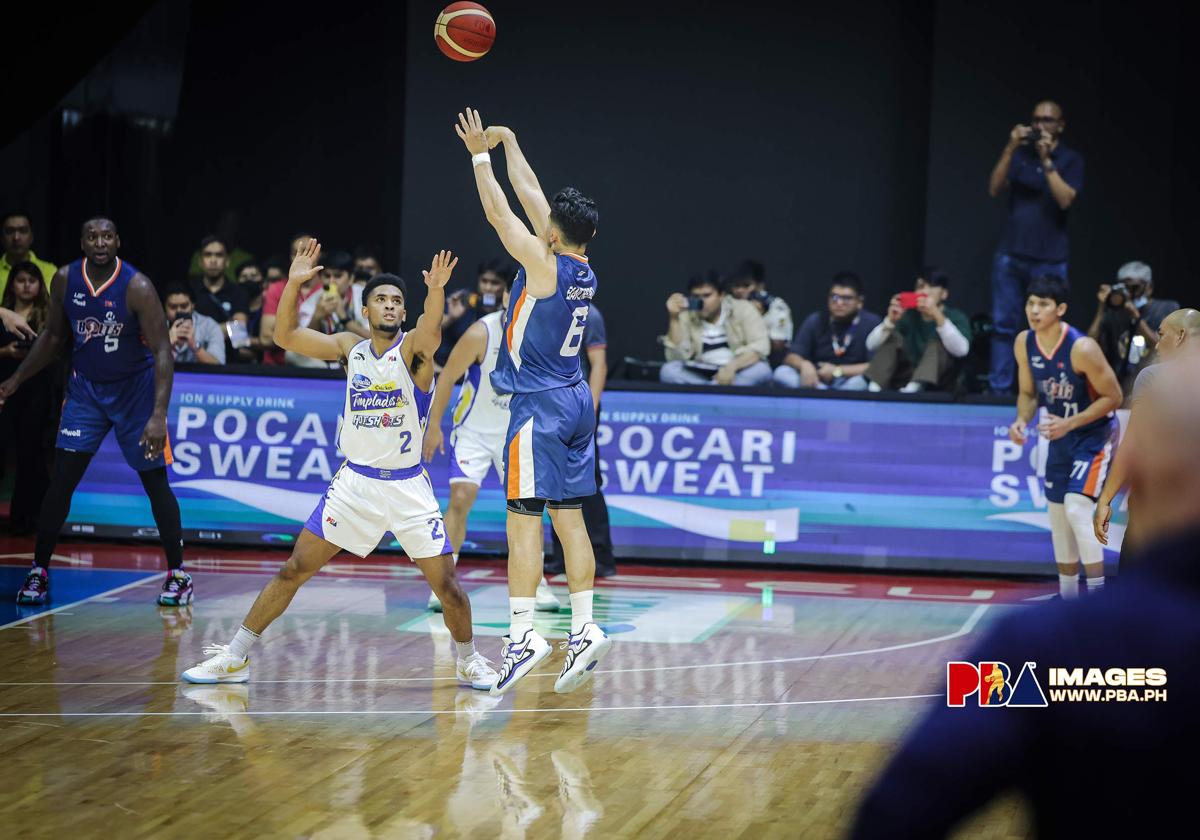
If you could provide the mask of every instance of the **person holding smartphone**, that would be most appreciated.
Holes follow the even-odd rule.
[[[891,299],[886,317],[866,338],[866,349],[874,354],[865,374],[870,391],[893,390],[910,393],[926,390],[953,391],[960,369],[961,361],[969,352],[972,333],[970,322],[965,313],[945,304],[949,296],[950,277],[931,265],[917,273],[913,292],[901,292]]]
[[[751,386],[762,386],[771,383],[772,371],[767,361],[770,351],[770,342],[764,322],[757,308],[748,301],[736,299],[726,294],[723,279],[715,272],[693,277],[689,282],[687,295],[677,293],[670,296],[666,303],[669,319],[667,335],[660,338],[667,360],[660,372],[660,381],[670,384],[705,384]]]

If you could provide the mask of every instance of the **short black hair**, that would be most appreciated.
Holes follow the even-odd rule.
[[[382,260],[380,256],[382,249],[373,245],[368,245],[360,244],[355,247],[353,254],[355,260],[371,258],[382,264]]]
[[[28,274],[44,285],[46,279],[40,267],[30,260],[18,261],[18,262],[11,266],[9,277],[13,278],[22,273]]]
[[[289,265],[288,259],[281,254],[276,254],[267,259],[261,266],[264,274],[271,268],[276,268],[281,271],[286,275],[288,271]]]
[[[705,286],[711,286],[723,295],[727,290],[727,286],[724,278],[714,269],[710,269],[705,272],[693,276],[689,279],[687,287],[688,292],[691,292],[698,288]]]
[[[941,287],[948,290],[950,287],[950,278],[946,273],[935,266],[923,266],[916,274],[914,278],[914,285],[917,280],[924,280],[928,285]]]
[[[730,275],[731,284],[738,285],[742,285],[738,281],[746,279],[750,279],[755,283],[765,283],[765,267],[762,262],[750,259],[744,259],[734,270]]]
[[[11,210],[0,217],[0,227],[7,223],[8,219],[19,217],[28,220],[31,231],[33,227],[32,222],[32,217],[27,213],[22,210]]]
[[[205,237],[200,241],[199,250],[202,251],[210,245],[216,243],[220,243],[228,256],[229,249],[225,241],[220,236],[210,235]]]
[[[835,273],[830,284],[831,288],[835,286],[841,286],[853,289],[857,295],[861,296],[863,292],[862,282],[860,277],[856,272],[846,270]]]
[[[567,244],[582,246],[588,244],[597,231],[598,215],[595,202],[572,187],[566,187],[555,194],[551,202],[550,221],[562,232]]]
[[[1031,282],[1026,293],[1026,299],[1033,297],[1048,298],[1054,300],[1056,304],[1068,303],[1069,293],[1067,283],[1063,278],[1053,274],[1045,274]]]
[[[173,283],[164,290],[162,299],[164,304],[169,297],[177,295],[185,295],[190,301],[195,302],[195,297],[191,288],[185,284],[177,283]]]
[[[338,250],[329,252],[321,256],[321,263],[324,268],[337,271],[352,272],[354,267],[354,259],[349,252]]]
[[[263,267],[254,259],[246,259],[235,266],[234,271],[235,276],[240,276],[241,272],[248,267],[252,267],[263,273]]]
[[[403,299],[407,302],[407,290],[406,285],[403,279],[396,275],[388,273],[384,273],[371,278],[364,287],[361,300],[365,307],[370,298],[372,292],[378,287],[390,285],[395,286],[400,289]]]
[[[494,273],[501,277],[510,289],[517,273],[517,268],[511,261],[503,257],[493,257],[479,264],[477,272],[477,277],[481,276],[486,273]]]
[[[88,225],[94,222],[107,222],[113,227],[114,231],[119,231],[115,221],[108,217],[103,215],[94,215],[86,218],[81,225],[81,235]]]

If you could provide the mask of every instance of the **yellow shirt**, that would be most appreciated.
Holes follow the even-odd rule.
[[[48,290],[50,288],[52,280],[58,269],[54,264],[39,259],[31,249],[28,255],[28,261],[33,262],[41,271]],[[7,285],[11,269],[7,254],[0,254],[0,300],[2,298]]]

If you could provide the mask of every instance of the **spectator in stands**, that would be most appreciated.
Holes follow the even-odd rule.
[[[58,366],[50,366],[36,375],[6,401],[0,414],[0,443],[11,443],[15,450],[15,480],[10,508],[10,531],[15,534],[28,534],[35,529],[38,512],[49,481],[48,459],[52,448],[49,435],[55,426],[53,393],[59,372]],[[41,332],[47,325],[50,299],[39,264],[26,260],[9,266],[8,282],[0,299],[0,307],[18,313],[34,331]],[[10,377],[28,353],[33,341],[28,337],[0,327],[0,382]]]
[[[868,386],[865,376],[871,356],[867,348],[867,337],[881,322],[880,316],[864,309],[861,279],[853,272],[843,271],[834,276],[829,290],[826,312],[814,312],[805,319],[782,364],[774,372],[774,383],[787,387],[828,388],[850,390],[865,390]]]
[[[225,244],[215,236],[210,236],[202,240],[200,248],[202,275],[199,282],[192,286],[196,310],[221,324],[234,319],[245,327],[249,316],[249,305],[243,290],[227,277],[228,259]]]
[[[1124,393],[1128,396],[1138,373],[1149,364],[1158,340],[1158,329],[1165,318],[1180,307],[1177,301],[1154,299],[1151,266],[1135,261],[1122,265],[1117,271],[1117,282],[1113,285],[1103,284],[1099,287],[1097,312],[1088,330],[1088,335],[1098,342],[1107,360],[1121,382]]]
[[[382,272],[382,264],[379,257],[380,249],[370,246],[360,245],[355,248],[354,261],[354,271],[356,275],[364,273],[367,281]]]
[[[255,261],[255,256],[238,246],[239,239],[240,215],[236,210],[228,209],[223,211],[213,229],[215,238],[221,241],[226,251],[226,259],[224,271],[227,281],[232,284],[237,283],[237,269],[245,263]],[[189,277],[197,280],[207,275],[203,265],[203,245],[192,255],[189,267]]]
[[[262,270],[258,264],[252,260],[239,266],[236,271],[237,283],[245,294],[248,304],[248,317],[247,328],[249,343],[247,347],[239,349],[239,359],[244,362],[261,361],[262,349],[259,335],[260,331],[265,284]]]
[[[163,296],[164,310],[175,363],[226,364],[225,332],[217,321],[195,310],[195,304],[192,289],[181,285],[168,287]]]
[[[949,292],[950,278],[934,267],[926,267],[915,278],[915,305],[909,308],[901,294],[891,298],[886,318],[867,336],[867,350],[874,354],[865,374],[871,391],[898,389],[906,394],[926,390],[953,391],[961,367],[960,362],[969,352],[972,331],[969,320],[963,311],[945,305]]]
[[[358,288],[359,317],[355,317],[355,313],[353,309],[354,299],[353,276],[355,260],[347,251],[333,251],[321,257],[324,267],[318,276],[325,294],[337,293],[337,307],[325,322],[323,331],[332,334],[344,331],[354,332],[364,338],[370,338],[369,326],[363,323],[361,316],[361,299],[362,285]],[[323,306],[319,302],[318,309]]]
[[[594,451],[596,492],[582,499],[582,512],[595,558],[595,576],[608,577],[616,574],[616,564],[613,552],[608,509],[601,489],[602,481],[598,440],[594,440]],[[581,366],[590,388],[595,410],[597,426],[599,423],[601,397],[605,387],[608,369],[606,351],[607,345],[605,320],[594,300],[591,304],[582,339],[584,353],[580,355]],[[552,553],[545,563],[544,574],[562,574],[565,570],[565,562],[561,541],[552,527]]]
[[[279,280],[286,280],[288,266],[285,259],[282,255],[275,255],[267,260],[264,266],[264,294],[271,284]]]
[[[267,365],[283,365],[287,362],[285,352],[274,344],[274,329],[278,308],[287,280],[285,267],[281,276],[269,284],[265,292],[259,332],[259,338],[263,351],[263,363]],[[298,298],[299,323],[309,327],[315,313],[318,300],[323,289],[316,275],[301,286]],[[289,263],[311,236],[302,232],[291,239]],[[268,266],[268,273],[273,272],[274,266]]]
[[[1083,185],[1084,159],[1060,141],[1065,126],[1062,109],[1056,102],[1043,101],[1036,104],[1030,126],[1018,125],[1011,130],[1007,143],[990,176],[989,193],[995,198],[1007,187],[1010,192],[1008,218],[1003,237],[992,264],[992,292],[994,329],[989,384],[994,393],[1011,393],[1016,371],[1013,346],[1016,334],[1024,327],[1025,291],[1032,280],[1047,274],[1068,278],[1067,214]]]
[[[0,296],[3,295],[13,267],[22,262],[32,262],[38,268],[48,290],[57,270],[57,266],[38,258],[32,249],[34,235],[30,217],[22,212],[13,212],[5,215],[0,222],[2,234],[4,254],[0,258]]]
[[[941,695],[928,701],[928,711],[906,737],[862,803],[850,837],[859,840],[971,836],[960,830],[962,820],[1004,793],[1016,790],[1032,808],[1032,837],[1154,837],[1146,821],[1163,826],[1190,824],[1194,777],[1166,769],[1190,765],[1200,738],[1194,700],[1200,693],[1200,673],[1194,665],[1200,638],[1200,388],[1200,365],[1194,359],[1165,365],[1139,398],[1132,496],[1139,500],[1139,528],[1148,536],[1135,568],[1121,574],[1120,583],[1095,596],[1022,608],[999,618],[967,652],[951,657],[969,663],[1006,663],[1011,670],[1000,704],[982,705],[989,684],[984,683],[958,707],[950,706],[945,676],[929,682]],[[1127,694],[1102,702],[1057,698],[1048,673],[1052,667],[1104,675],[1096,699],[1128,673]],[[1108,803],[1096,800],[1097,772],[1102,770],[1104,787],[1116,793]],[[1146,671],[1161,668],[1164,685]]]
[[[783,299],[768,292],[765,277],[765,268],[761,262],[747,259],[738,266],[729,278],[729,292],[733,297],[753,302],[762,314],[771,345],[769,363],[773,368],[781,362],[793,337],[794,329],[791,309]]]
[[[759,386],[770,383],[771,369],[767,362],[770,345],[763,319],[754,304],[727,296],[722,278],[714,270],[690,279],[687,296],[679,293],[671,295],[666,304],[669,315],[668,334],[660,339],[664,346],[667,360],[660,372],[661,381],[670,384],[705,384]]]
[[[504,291],[508,288],[516,274],[516,269],[506,258],[493,258],[481,264],[478,269],[476,290],[472,292],[465,290],[458,290],[447,297],[445,313],[443,319],[443,341],[435,355],[435,363],[443,366],[453,346],[472,323],[487,314],[501,308]]]

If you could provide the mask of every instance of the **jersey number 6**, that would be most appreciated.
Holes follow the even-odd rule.
[[[573,322],[567,333],[560,351],[560,355],[566,357],[577,356],[581,348],[583,334],[585,330],[589,307],[583,306],[574,309],[572,314]]]

